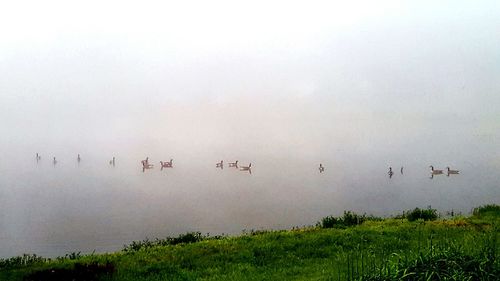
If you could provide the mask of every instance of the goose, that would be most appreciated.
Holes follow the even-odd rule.
[[[403,167],[404,169],[403,165],[400,170],[400,172],[403,176]]]
[[[151,169],[155,166],[151,164],[147,164],[149,163],[145,160],[142,160],[141,162],[143,166],[142,169],[144,173],[146,169]]]
[[[238,160],[234,161],[236,162],[231,162],[229,163],[229,167],[233,167],[238,168]]]
[[[223,169],[223,161],[222,159],[220,163],[216,163],[216,168],[220,168]]]
[[[154,165],[150,165],[149,162],[149,157],[145,157],[147,158],[143,160],[141,160],[141,165],[142,163],[143,167],[153,166]]]
[[[449,176],[451,174],[458,174],[460,173],[459,170],[450,170],[450,167],[446,167],[447,169],[447,176]]]
[[[147,164],[144,160],[142,161],[141,161],[143,166],[142,168],[143,172],[147,169],[151,169],[155,166],[151,164]]]
[[[434,169],[434,168],[432,165],[428,167],[432,168],[431,169],[431,174],[436,175],[443,174],[443,170],[438,170]]]
[[[243,166],[239,168],[241,172],[242,171],[249,171],[250,175],[251,173],[251,163],[247,166]]]
[[[41,156],[37,153],[36,152],[36,157],[37,163],[40,159],[41,161]]]
[[[161,169],[166,168],[170,168],[174,167],[172,165],[173,158],[172,160],[171,158],[169,162],[166,162],[160,161],[161,167]]]
[[[322,164],[320,162],[319,167],[319,171],[321,174],[324,170],[324,168]]]
[[[144,167],[148,168],[152,168],[154,166],[153,164],[149,164],[148,159],[148,158],[146,159],[141,161],[141,162],[143,166]]]
[[[53,164],[56,165],[57,163],[56,157],[53,157]]]
[[[77,161],[80,162],[81,160],[80,154],[78,154]]]
[[[113,166],[115,166],[115,157],[113,157],[112,160],[109,161],[109,164]]]
[[[394,173],[392,170],[392,167],[389,167],[389,169],[388,174],[391,179]]]

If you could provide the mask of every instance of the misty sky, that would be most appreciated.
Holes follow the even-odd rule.
[[[412,138],[425,132],[435,133],[460,131],[464,126],[467,135],[474,134],[498,140],[500,94],[500,4],[496,1],[285,1],[173,1],[168,3],[147,1],[11,1],[0,4],[0,143],[5,150],[10,145],[58,147],[80,143],[109,145],[126,141],[154,145],[187,145],[202,148],[223,146],[233,142],[263,147],[263,142],[291,147],[305,143],[325,145],[381,136],[380,143],[396,137]]]

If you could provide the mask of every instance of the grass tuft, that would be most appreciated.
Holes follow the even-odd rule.
[[[438,218],[438,214],[436,209],[433,209],[429,207],[428,209],[424,209],[416,208],[413,210],[407,212],[406,214],[406,218],[410,221],[415,221],[421,219],[425,221],[432,220],[430,221],[435,220]]]

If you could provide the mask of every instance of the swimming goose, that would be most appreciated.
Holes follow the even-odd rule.
[[[241,172],[242,171],[249,171],[250,175],[251,173],[251,163],[247,166],[243,166],[239,168]]]
[[[141,162],[143,166],[144,167],[148,168],[152,168],[154,166],[153,164],[149,164],[148,159],[144,159],[146,160],[142,160]]]
[[[447,169],[447,176],[449,176],[451,174],[459,174],[459,170],[450,170],[450,167],[446,167]]]
[[[394,173],[392,170],[392,167],[389,167],[389,169],[388,174],[391,179]]]
[[[431,174],[434,175],[438,175],[443,174],[443,170],[438,170],[434,169],[434,167],[432,165],[428,167],[432,168],[431,169]]]
[[[151,164],[147,164],[144,160],[142,161],[141,161],[143,166],[142,169],[144,173],[146,169],[151,169],[155,166]]]
[[[229,163],[229,167],[233,167],[238,168],[238,160],[234,161],[236,162],[231,162]]]
[[[319,171],[321,174],[324,170],[324,168],[322,164],[320,162],[319,167]]]
[[[148,158],[145,158],[147,159],[141,161],[143,168],[142,166],[143,172],[147,169],[151,169],[155,166],[153,165],[148,163]]]
[[[222,159],[220,163],[216,163],[216,168],[220,168],[223,169],[223,161]]]
[[[173,159],[169,159],[171,160],[168,162],[166,162],[160,161],[161,167],[161,169],[166,168],[173,168],[172,163]]]

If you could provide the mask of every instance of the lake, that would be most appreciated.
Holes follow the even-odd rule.
[[[81,150],[82,161],[78,164],[75,153],[70,152],[74,145],[62,146],[45,146],[57,155],[58,163],[53,166],[51,153],[42,151],[28,152],[29,144],[12,145],[10,150],[5,149],[0,164],[0,257],[7,257],[28,253],[52,257],[80,251],[84,253],[115,251],[134,240],[178,235],[190,231],[214,234],[238,234],[245,230],[270,229],[288,229],[295,226],[312,225],[326,215],[341,215],[344,210],[383,216],[394,215],[411,208],[432,206],[443,213],[453,210],[467,214],[476,206],[488,203],[499,203],[500,197],[498,165],[498,157],[489,151],[497,144],[489,139],[477,138],[449,139],[454,148],[448,149],[444,146],[427,149],[417,141],[407,142],[407,151],[394,143],[389,147],[377,144],[380,140],[367,138],[355,144],[349,143],[334,146],[325,144],[297,145],[271,145],[253,146],[253,151],[239,145],[229,146],[228,152],[222,149],[210,151],[202,147],[168,148],[158,144],[143,148],[139,154],[135,148],[116,147],[113,154],[96,143]],[[430,164],[441,170],[448,166],[460,170],[460,175],[430,177]],[[239,160],[240,165],[252,164],[252,174],[228,167],[226,163]],[[469,145],[477,141],[477,150],[462,154],[454,152],[457,147]],[[173,158],[173,169],[160,170],[158,161]],[[155,168],[143,172],[140,163],[147,155]],[[215,163],[221,160],[225,162],[224,170],[215,168]],[[387,173],[390,165],[396,173],[390,179]],[[318,170],[319,162],[325,166],[325,172],[320,174]],[[116,166],[109,165],[109,159],[116,156]],[[37,152],[43,156],[39,163],[34,159]],[[399,173],[404,164],[404,175]]]

